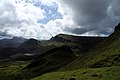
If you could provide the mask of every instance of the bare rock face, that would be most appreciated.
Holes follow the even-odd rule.
[[[115,28],[115,32],[118,31],[120,31],[120,22]]]

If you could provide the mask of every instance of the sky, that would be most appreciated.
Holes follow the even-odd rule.
[[[120,0],[0,0],[0,39],[7,38],[11,38],[14,36],[22,37],[27,38],[33,38],[41,40],[49,39],[54,36],[61,33],[66,34],[70,34],[84,36],[107,36],[111,34],[114,30],[115,25],[117,25],[120,21]]]

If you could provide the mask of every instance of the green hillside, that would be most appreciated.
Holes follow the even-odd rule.
[[[43,74],[42,76],[38,77],[37,77],[31,80],[120,80],[120,75],[119,77],[120,73],[120,67],[116,66],[113,67],[109,67],[101,68],[88,68],[70,71],[58,72],[54,72]]]

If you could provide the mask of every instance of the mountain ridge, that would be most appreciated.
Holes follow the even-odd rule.
[[[88,68],[93,67],[102,67],[115,66],[115,65],[119,66],[120,64],[120,55],[119,57],[120,53],[119,54],[120,50],[120,46],[119,48],[120,42],[120,34],[119,36],[120,32],[120,24],[119,24],[115,27],[115,31],[103,42],[97,46],[93,49],[89,51],[86,55],[83,56],[85,57],[80,57],[75,60],[62,68],[60,69],[63,70],[69,70],[81,68],[86,67]]]

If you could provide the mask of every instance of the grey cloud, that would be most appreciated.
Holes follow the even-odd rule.
[[[29,25],[30,25],[31,22],[29,20],[21,19],[18,18],[18,15],[16,7],[12,4],[7,2],[4,2],[4,6],[3,4],[1,8],[0,6],[0,27],[3,27],[1,28],[6,27],[19,27],[20,26],[21,27],[23,23],[25,23]],[[3,3],[3,2],[2,1],[2,3]],[[21,15],[21,17],[22,17],[22,16]]]
[[[5,38],[9,38],[14,37],[6,32],[8,31],[1,32],[3,31],[0,31],[0,32],[0,39]]]
[[[114,17],[120,17],[120,0],[114,0],[112,4],[111,5],[111,12],[113,13]]]
[[[0,21],[1,19],[0,23],[0,27],[3,27],[1,28],[6,27],[15,27],[16,25],[16,28],[18,24],[20,24],[17,18],[17,15],[15,6],[14,6],[10,3],[4,2],[4,3],[1,1],[3,4],[1,8],[0,6]]]
[[[92,23],[101,21],[103,18],[107,17],[107,9],[110,3],[109,1],[111,0],[65,0],[64,3],[65,1],[67,5],[68,3],[68,7],[69,5],[74,12],[74,19],[77,24],[82,25],[86,25]]]
[[[69,31],[76,34],[84,34],[84,33],[93,31],[97,34],[99,35],[102,34],[108,35],[109,34],[113,31],[115,25],[119,23],[117,22],[120,22],[120,0],[113,0],[115,1],[109,0],[63,0],[64,4],[68,5],[68,7],[72,10],[73,14],[73,19],[76,25],[80,26],[81,28],[78,29],[78,28],[70,30]]]
[[[83,28],[73,28],[75,29],[71,30],[72,33],[79,34],[83,34],[88,31],[87,29]]]

